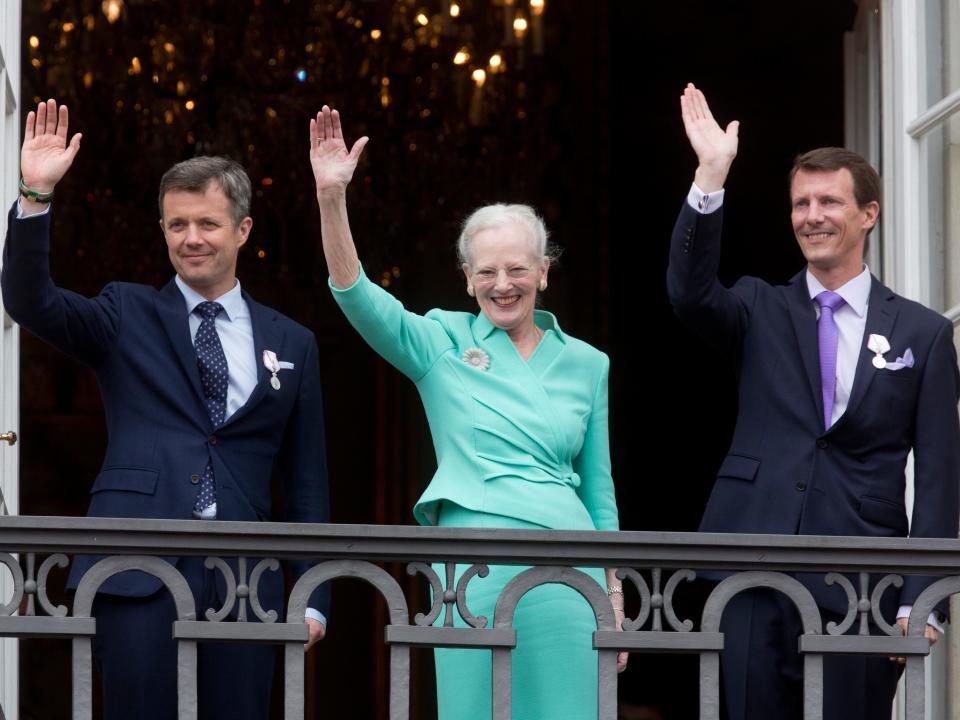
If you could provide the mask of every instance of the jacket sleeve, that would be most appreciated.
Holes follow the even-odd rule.
[[[325,444],[324,417],[322,402],[317,344],[311,335],[302,361],[304,370],[296,401],[286,426],[282,445],[278,454],[276,465],[283,488],[285,519],[291,522],[312,523],[330,523],[330,509]],[[329,620],[330,616],[330,595],[329,584],[320,586],[311,596],[308,606],[319,611]],[[292,561],[295,582],[316,563],[308,561]]]
[[[960,422],[957,403],[960,398],[960,379],[951,323],[944,319],[929,349],[920,382],[915,413],[915,432],[913,440],[914,464],[914,502],[910,531],[910,537],[957,538],[960,513]],[[906,575],[901,593],[901,604],[913,604],[921,591],[938,578]],[[946,615],[946,602],[936,607]]]
[[[591,413],[586,427],[583,445],[573,461],[573,468],[580,478],[580,485],[577,489],[577,493],[587,510],[597,530],[619,530],[618,513],[612,477],[609,444],[608,411],[608,389],[609,359],[604,353],[600,379],[596,388]]]
[[[407,311],[399,301],[379,286],[368,279],[361,266],[357,281],[350,288],[338,289],[329,284],[334,297],[349,321],[369,345],[388,362],[415,382],[420,380],[432,366],[438,357],[453,346],[453,342],[439,321]]]
[[[708,214],[700,214],[684,201],[672,234],[667,275],[668,296],[675,312],[681,320],[717,349],[734,353],[739,347],[747,328],[750,307],[755,297],[756,281],[746,277],[730,289],[722,286],[717,277],[721,250],[722,208]]]
[[[50,225],[52,212],[18,219],[15,204],[8,216],[8,230],[3,253],[3,264],[0,282],[5,308],[11,317],[32,333],[64,353],[88,365],[96,366],[112,348],[119,331],[121,308],[119,284],[108,285],[98,297],[88,298],[71,291],[59,288],[52,281],[49,271]]]

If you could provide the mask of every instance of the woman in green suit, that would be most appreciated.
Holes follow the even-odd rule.
[[[459,527],[618,530],[618,518],[610,467],[607,420],[608,356],[563,332],[552,314],[535,309],[537,293],[546,289],[550,263],[544,224],[527,205],[493,205],[476,210],[465,222],[458,246],[468,293],[478,301],[480,314],[434,310],[422,316],[410,312],[362,272],[348,222],[345,193],[367,138],[360,138],[348,153],[337,112],[325,106],[310,125],[310,156],[317,187],[323,245],[333,294],[350,322],[376,351],[416,384],[425,407],[438,460],[438,470],[413,510],[420,524]],[[514,623],[518,638],[513,660],[513,716],[520,719],[541,718],[580,720],[597,717],[597,656],[590,639],[596,627],[591,608],[575,591],[557,584],[532,589],[519,604]],[[489,718],[491,701],[489,651],[439,649],[435,652],[440,719]],[[468,606],[473,614],[492,618],[496,598],[508,580],[524,568],[494,565],[486,578],[475,577],[468,587]],[[613,569],[588,571],[608,589],[620,626],[624,597]],[[621,654],[618,664],[622,670],[627,655]]]

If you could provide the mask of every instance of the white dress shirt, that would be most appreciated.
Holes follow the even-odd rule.
[[[861,273],[834,291],[844,299],[845,303],[833,313],[838,329],[838,344],[834,403],[831,416],[831,426],[842,416],[848,404],[857,367],[858,358],[862,347],[872,278],[865,264]],[[686,201],[699,214],[712,214],[723,205],[724,189],[706,194],[693,182]],[[807,288],[818,320],[820,312],[819,307],[813,298],[825,289],[808,269],[806,273]],[[944,629],[937,619],[935,613],[931,613],[927,622],[943,634]],[[912,605],[901,605],[897,614],[897,619],[909,617]]]
[[[836,366],[836,382],[831,420],[831,426],[836,422],[846,409],[850,397],[859,356],[863,343],[868,303],[872,281],[869,270],[865,265],[861,273],[834,291],[844,299],[845,303],[834,311],[833,315],[838,329],[838,342]],[[820,293],[827,290],[808,269],[805,274],[809,294],[818,320],[820,315],[820,308],[814,298]]]
[[[257,369],[251,319],[248,306],[242,296],[240,284],[237,280],[232,289],[215,299],[225,310],[215,318],[215,325],[227,362],[229,379],[227,393],[225,421],[244,405],[257,384]],[[191,338],[195,338],[202,320],[193,310],[207,299],[191,288],[177,275],[174,280],[185,299]]]

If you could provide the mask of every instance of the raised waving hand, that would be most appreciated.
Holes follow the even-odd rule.
[[[690,82],[680,99],[682,118],[687,136],[697,156],[699,163],[695,179],[696,184],[704,192],[713,192],[723,187],[731,165],[737,153],[739,121],[734,120],[724,129],[718,124],[711,113],[704,94]]]
[[[71,166],[80,146],[81,134],[77,133],[68,141],[69,115],[67,105],[58,106],[54,98],[47,101],[39,103],[36,111],[30,111],[26,120],[23,145],[21,151],[21,173],[24,185],[30,190],[40,193],[50,193]]]
[[[358,278],[359,260],[350,229],[346,203],[346,188],[352,178],[360,156],[369,138],[365,136],[357,140],[349,152],[344,141],[339,113],[326,105],[310,122],[310,159],[316,183],[317,196],[321,219],[321,234],[323,250],[333,286],[341,289],[349,286]]]
[[[336,192],[343,191],[351,180],[359,158],[368,140],[366,136],[359,138],[348,152],[343,136],[339,113],[325,104],[316,117],[310,121],[310,159],[315,179],[318,196],[332,191]]]

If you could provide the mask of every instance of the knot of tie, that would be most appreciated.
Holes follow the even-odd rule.
[[[211,301],[205,301],[200,303],[195,307],[194,312],[198,313],[204,320],[214,320],[217,316],[224,308],[220,303]]]
[[[815,299],[821,310],[828,309],[833,312],[845,303],[843,297],[834,292],[825,290],[817,295]]]

